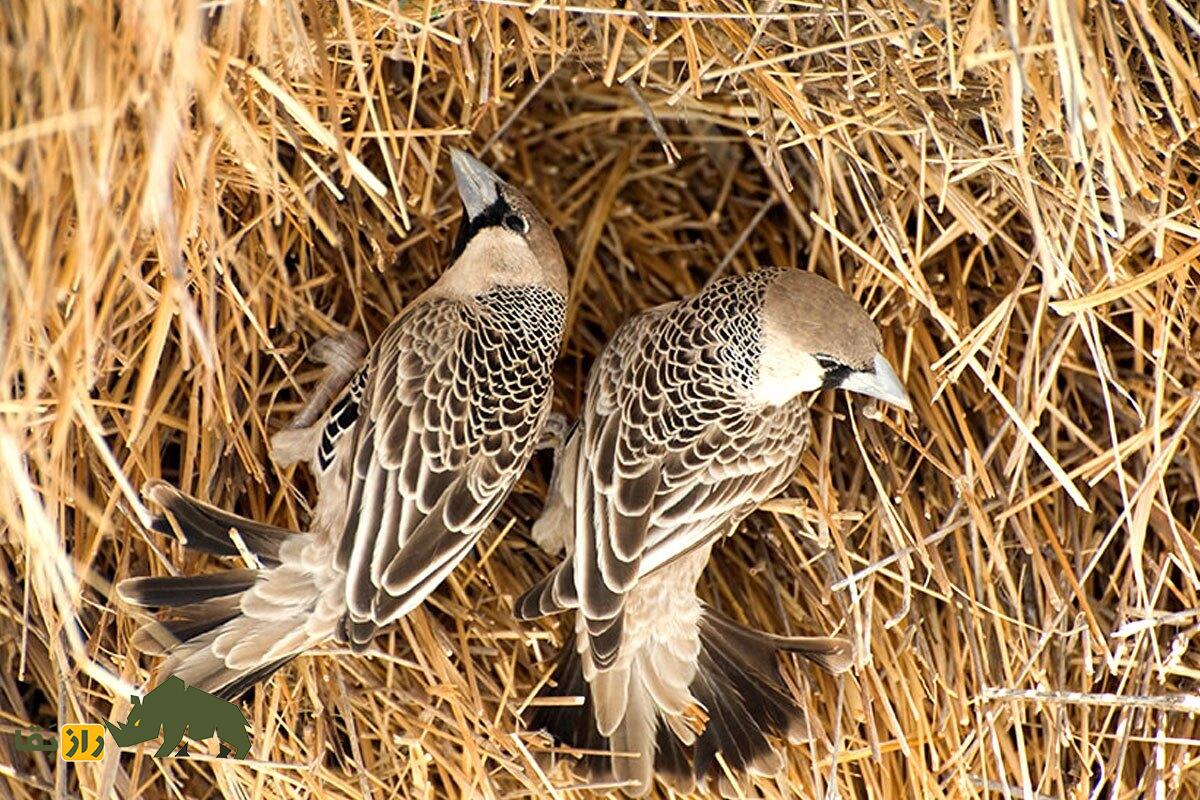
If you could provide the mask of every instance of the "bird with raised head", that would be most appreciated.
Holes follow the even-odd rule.
[[[515,614],[526,620],[574,608],[577,612],[546,694],[584,697],[584,704],[536,706],[530,722],[571,747],[622,754],[586,757],[584,767],[595,777],[617,781],[631,797],[648,792],[656,771],[680,792],[715,776],[723,791],[731,791],[715,758],[718,752],[733,770],[772,773],[784,764],[768,736],[805,737],[807,717],[788,693],[778,671],[776,652],[790,650],[835,673],[851,666],[850,642],[834,638],[773,636],[744,627],[709,608],[697,596],[696,587],[714,542],[791,482],[810,434],[809,398],[821,389],[844,388],[912,410],[905,388],[883,354],[880,332],[862,306],[828,280],[800,270],[772,268],[717,281],[693,297],[646,311],[622,324],[592,367],[581,415],[560,447],[547,503],[532,532],[544,549],[567,552],[556,568],[517,600]]]
[[[236,696],[298,655],[333,637],[361,651],[381,629],[414,609],[468,553],[492,521],[528,463],[551,411],[552,371],[563,336],[568,280],[562,253],[549,225],[524,195],[475,158],[455,149],[450,156],[464,213],[450,265],[434,284],[408,304],[365,354],[353,353],[339,392],[327,392],[327,404],[272,440],[277,462],[307,461],[319,492],[306,532],[293,532],[247,519],[192,498],[160,481],[147,486],[146,495],[165,511],[153,524],[161,533],[178,533],[188,547],[224,557],[249,551],[258,566],[197,576],[133,578],[118,584],[119,596],[133,605],[165,611],[165,618],[138,631],[137,643],[168,655],[159,671],[226,698]]]

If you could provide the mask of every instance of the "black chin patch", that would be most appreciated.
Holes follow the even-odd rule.
[[[841,364],[826,370],[822,386],[823,389],[839,388],[845,380],[853,371],[849,366]]]
[[[504,198],[502,193],[498,192],[496,200],[473,219],[469,217],[464,206],[461,224],[459,228],[451,258],[451,264],[460,256],[469,242],[482,230],[489,227],[501,225],[505,216],[510,212],[511,208]]]

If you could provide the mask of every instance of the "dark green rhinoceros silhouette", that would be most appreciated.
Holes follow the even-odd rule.
[[[171,676],[141,698],[131,697],[133,706],[125,722],[119,726],[109,722],[103,722],[118,745],[123,748],[142,743],[156,738],[161,728],[164,741],[155,753],[155,757],[188,756],[187,742],[181,742],[185,733],[195,741],[217,736],[221,744],[218,757],[244,758],[250,750],[250,738],[247,731],[248,723],[241,709],[231,703],[194,687],[189,687],[179,677]]]

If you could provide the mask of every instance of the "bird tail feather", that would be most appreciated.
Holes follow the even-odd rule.
[[[237,569],[203,575],[129,578],[117,583],[117,595],[127,604],[163,613],[163,618],[142,626],[131,639],[134,646],[147,654],[167,656],[159,670],[160,675],[174,675],[191,685],[229,700],[237,697],[322,639],[331,625],[312,623],[321,595],[320,582],[289,557],[312,537],[250,520],[198,501],[159,481],[147,488],[146,494],[170,514],[156,517],[151,525],[156,531],[181,533],[184,545],[197,551],[224,556],[238,556],[242,551],[229,533],[236,529],[243,546],[264,565],[264,569]]]
[[[697,700],[708,712],[708,724],[696,742],[693,754],[693,773],[698,782],[716,776],[723,795],[731,791],[717,757],[718,752],[733,771],[775,774],[785,762],[768,737],[783,737],[796,744],[811,738],[806,712],[793,698],[780,673],[777,655],[782,652],[794,652],[835,675],[848,669],[852,663],[850,643],[842,639],[822,637],[782,637],[747,628],[707,607],[700,621],[701,646],[696,677],[690,688]]]
[[[229,531],[236,530],[245,548],[267,567],[279,564],[279,551],[284,542],[294,537],[294,532],[252,520],[220,509],[183,493],[166,483],[158,480],[148,483],[144,490],[145,495],[170,514],[154,516],[151,523],[152,530],[171,536],[177,531],[183,536],[183,544],[193,550],[219,556],[237,556],[242,553]]]
[[[610,781],[614,779],[613,760],[606,754],[614,749],[608,738],[599,732],[594,711],[595,698],[583,671],[583,657],[578,649],[576,633],[572,630],[567,636],[557,656],[554,671],[550,682],[541,694],[544,702],[531,706],[526,715],[526,722],[531,729],[546,731],[557,744],[570,748],[579,759],[578,768],[591,781]],[[556,697],[569,702],[555,701]]]
[[[653,742],[653,771],[677,791],[686,793],[714,778],[722,795],[735,794],[717,758],[717,753],[733,771],[771,774],[783,767],[783,759],[768,737],[784,737],[795,743],[810,738],[806,714],[792,697],[780,674],[777,656],[780,652],[794,652],[833,674],[845,671],[851,664],[851,646],[843,639],[819,637],[780,637],[748,628],[706,607],[699,622],[700,647],[696,673],[689,689],[707,719],[701,720],[702,730],[687,736],[678,715],[659,710],[653,714],[627,713],[610,738],[601,734],[597,728],[594,694],[601,688],[585,679],[583,662],[573,631],[564,643],[544,697],[582,698],[582,704],[547,703],[533,707],[526,719],[531,728],[544,730],[558,743],[582,752],[580,766],[590,780],[627,780],[626,794],[636,796],[648,792],[652,781],[643,776],[634,744]],[[638,710],[651,696],[638,674],[629,675],[629,710]],[[635,750],[633,755],[611,755],[628,750]]]

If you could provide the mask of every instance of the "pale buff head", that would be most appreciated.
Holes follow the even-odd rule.
[[[461,150],[451,149],[451,158],[463,211],[453,262],[438,284],[439,293],[448,292],[476,295],[497,286],[512,285],[531,285],[548,287],[566,296],[568,288],[568,279],[562,252],[549,225],[527,197],[481,162]]]
[[[789,401],[798,394],[830,388],[841,388],[874,397],[911,411],[911,402],[900,380],[882,353],[882,340],[878,329],[864,308],[842,289],[816,274],[790,269],[781,271],[767,289],[762,312],[763,346],[756,397],[761,402],[777,405]]]

